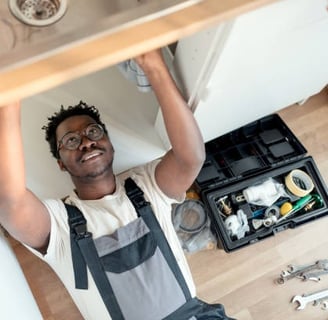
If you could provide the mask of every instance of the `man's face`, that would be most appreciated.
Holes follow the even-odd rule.
[[[95,120],[86,115],[79,115],[77,116],[73,116],[66,119],[58,126],[56,131],[57,143],[66,135],[71,132],[75,132],[80,133],[81,139],[81,143],[76,150],[69,150],[62,144],[59,149],[59,158],[58,163],[61,169],[68,172],[74,180],[79,179],[94,179],[112,171],[113,154],[114,152],[112,145],[107,135],[105,133],[100,140],[94,141],[85,136],[85,129],[91,124],[96,124]]]

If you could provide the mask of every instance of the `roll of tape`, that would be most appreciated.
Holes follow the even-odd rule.
[[[176,206],[173,212],[173,224],[175,227],[176,231],[178,230],[182,231],[186,233],[196,233],[201,231],[207,224],[207,215],[203,203],[200,201],[191,199],[187,199],[183,202]]]
[[[285,183],[288,190],[293,194],[299,197],[303,197],[307,195],[313,190],[314,186],[313,182],[311,178],[308,174],[301,170],[297,169],[295,169],[290,172],[285,178]]]
[[[276,216],[274,217],[278,218],[280,214],[280,210],[278,206],[274,205],[269,207],[265,210],[265,215],[264,213],[265,218],[269,218],[273,216]]]

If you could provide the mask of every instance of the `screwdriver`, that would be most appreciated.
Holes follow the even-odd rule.
[[[307,195],[295,202],[295,203],[290,211],[285,214],[285,215],[278,219],[276,223],[278,223],[293,214],[300,210],[308,203],[313,199],[312,195]]]

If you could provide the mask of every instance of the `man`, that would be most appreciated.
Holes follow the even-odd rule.
[[[201,135],[193,116],[177,88],[167,69],[159,49],[135,58],[137,62],[146,74],[160,104],[166,128],[172,147],[160,160],[131,170],[118,176],[114,175],[112,168],[114,149],[108,136],[105,126],[101,121],[97,110],[83,103],[67,109],[62,109],[49,119],[48,125],[44,127],[51,151],[57,160],[60,169],[67,172],[73,181],[75,189],[67,198],[65,202],[79,208],[86,217],[88,229],[95,239],[111,235],[136,221],[137,215],[124,190],[124,181],[129,175],[144,192],[145,199],[151,203],[153,211],[168,242],[192,297],[196,295],[191,275],[171,222],[171,205],[184,199],[186,189],[191,185],[198,173],[204,160],[204,147]],[[0,222],[12,236],[26,245],[33,252],[50,265],[62,280],[85,319],[111,319],[116,317],[109,313],[92,278],[89,273],[87,290],[76,289],[70,243],[70,234],[64,202],[59,199],[40,200],[26,187],[23,151],[20,124],[20,107],[18,102],[0,108],[0,138],[2,149],[2,158],[0,166]],[[129,311],[131,307],[131,299],[127,306],[121,306],[123,316],[116,319],[147,319],[145,315],[136,316]],[[158,308],[165,301],[152,301],[149,310],[154,313],[148,319],[160,319],[165,317],[156,314]],[[129,294],[129,287],[118,284],[118,289],[123,296]],[[147,292],[147,285],[137,292],[133,292],[136,298],[144,295],[141,291]],[[138,310],[145,307],[136,303],[131,310]],[[179,305],[168,311],[167,316],[176,309]],[[144,296],[153,300],[152,293]],[[191,316],[179,317],[190,320]],[[140,298],[141,303],[146,299]]]

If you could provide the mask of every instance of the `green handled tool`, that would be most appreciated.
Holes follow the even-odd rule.
[[[308,203],[313,199],[313,196],[311,195],[307,195],[298,200],[293,205],[292,209],[283,216],[277,220],[277,223],[285,219],[291,215],[302,209]]]

